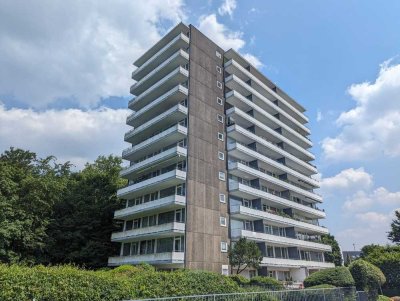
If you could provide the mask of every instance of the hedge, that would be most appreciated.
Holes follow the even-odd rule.
[[[131,299],[200,294],[225,293],[230,293],[242,291],[237,283],[228,277],[215,273],[199,271],[180,270],[172,272],[156,272],[153,268],[124,266],[108,271],[87,271],[71,266],[60,266],[52,267],[36,266],[32,268],[15,265],[0,265],[0,301],[30,301],[34,299],[38,301],[47,301],[51,300],[64,301],[117,301]]]
[[[382,286],[386,281],[386,279],[384,275],[380,269],[374,265],[362,259],[358,259],[350,264],[349,269],[355,281],[356,288],[359,290],[363,290],[367,292],[371,300],[372,299],[376,299],[378,295],[379,291]]]
[[[313,286],[307,288],[309,289],[329,289],[336,288],[336,287],[330,284],[318,284],[320,285],[317,285]]]
[[[234,275],[230,275],[229,277],[238,284],[241,285],[246,285],[250,284],[250,279],[247,278],[239,274],[232,274]]]
[[[392,299],[388,297],[383,295],[379,295],[377,301],[392,301]]]
[[[257,276],[250,279],[250,285],[254,285],[258,286],[265,287],[272,290],[280,290],[284,289],[284,287],[282,283],[274,278],[269,277]]]
[[[336,267],[334,268],[330,268],[321,270],[313,273],[304,280],[304,286],[308,288],[309,287],[318,285],[323,284],[329,284],[338,287],[350,287],[354,286],[354,280],[352,276],[347,267]]]

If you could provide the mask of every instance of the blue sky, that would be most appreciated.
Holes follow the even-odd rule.
[[[43,0],[34,5],[16,1],[2,1],[0,15],[0,146],[3,150],[13,145],[35,151],[42,156],[54,153],[61,161],[70,160],[79,167],[101,154],[119,154],[126,145],[123,141],[129,96],[130,74],[133,70],[132,62],[177,22],[192,23],[225,48],[234,48],[258,65],[264,73],[306,108],[320,174],[324,204],[328,217],[322,224],[327,225],[345,249],[359,248],[368,243],[387,243],[386,234],[395,209],[400,208],[400,36],[400,1],[236,1],[232,0],[194,1],[175,0],[165,1],[85,1],[68,3],[60,1]]]

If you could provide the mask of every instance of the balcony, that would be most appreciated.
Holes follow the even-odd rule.
[[[256,232],[240,229],[231,229],[231,237],[235,239],[240,239],[238,238],[244,237],[250,240],[266,242],[268,245],[272,245],[284,247],[297,247],[308,250],[317,251],[329,252],[332,250],[330,246],[324,244],[292,238]]]
[[[297,268],[306,267],[310,269],[332,268],[335,264],[326,262],[310,261],[302,260],[291,259],[275,258],[263,257],[263,259],[260,266],[276,267],[293,268]]]
[[[318,217],[322,217],[326,214],[321,211],[304,205],[276,195],[261,190],[257,188],[253,187],[240,183],[230,180],[229,183],[229,194],[240,198],[251,199],[260,198],[273,203],[275,207],[283,209],[288,208],[293,208],[306,215],[314,216]]]
[[[258,136],[254,134],[248,130],[236,124],[232,124],[227,128],[227,132],[228,136],[241,143],[246,145],[250,144],[254,142],[258,143],[257,147],[257,151],[264,154],[268,154],[276,160],[277,159],[284,157],[288,159],[286,165],[294,169],[299,170],[302,174],[310,175],[314,174],[318,172],[315,166],[307,162],[300,159],[286,151],[281,148],[271,141],[267,140],[263,137]]]
[[[228,144],[228,154],[234,157],[244,161],[249,162],[254,160],[258,160],[264,165],[276,173],[286,173],[303,182],[315,188],[319,188],[319,182],[311,177],[303,174],[289,167],[273,158],[263,154],[257,152],[251,149],[245,145],[240,143],[236,141],[236,142]]]
[[[152,153],[179,141],[187,137],[187,128],[181,125],[177,124],[165,130],[160,133],[153,136],[135,145],[124,150],[122,154],[122,158],[126,160],[133,161],[143,158],[146,154]]]
[[[262,179],[283,189],[281,190],[289,190],[311,199],[317,201],[322,202],[322,197],[319,195],[311,191],[308,191],[304,188],[293,184],[281,179],[275,177],[268,174],[264,171],[259,170],[261,169],[256,169],[239,162],[230,162],[228,165],[228,169],[230,173],[239,177],[243,178],[249,178],[245,176],[243,177],[243,173],[250,175],[254,178]]]
[[[169,57],[175,52],[180,49],[187,49],[189,45],[190,40],[188,36],[181,31],[188,31],[188,29],[184,30],[183,28],[177,32],[173,30],[169,33],[161,40],[148,51],[137,60],[134,63],[134,65],[139,67],[132,72],[132,78],[137,81],[144,77],[148,73],[155,68]]]
[[[226,116],[232,118],[236,123],[245,128],[252,126],[256,126],[255,133],[260,136],[265,136],[266,139],[276,144],[281,142],[285,143],[288,148],[288,151],[295,156],[305,161],[314,160],[315,156],[310,152],[292,141],[276,131],[270,128],[250,115],[236,107],[232,107],[226,111]]]
[[[168,74],[178,67],[186,65],[189,61],[189,55],[185,50],[180,49],[154,69],[139,81],[132,85],[130,90],[132,95],[138,95],[142,93],[161,79]]]
[[[189,76],[189,71],[182,67],[178,67],[170,73],[157,82],[135,98],[130,101],[128,105],[132,110],[137,111],[147,105],[152,101],[166,93],[174,87],[187,81]]]
[[[175,124],[187,117],[188,112],[188,108],[182,105],[178,104],[159,115],[139,126],[130,130],[130,131],[125,134],[124,139],[125,141],[130,143],[135,144],[141,141],[144,137],[148,137],[153,133],[160,129],[165,128],[172,124]]]
[[[158,253],[138,255],[128,256],[124,256],[110,257],[108,260],[108,266],[116,266],[128,264],[133,265],[139,264],[145,262],[154,265],[174,264],[181,265],[177,267],[183,267],[184,259],[184,252],[167,252],[163,253]]]
[[[135,216],[151,213],[157,213],[163,211],[168,211],[178,209],[186,206],[186,197],[179,195],[172,195],[167,197],[133,206],[121,209],[114,212],[114,218],[116,219],[127,220],[132,218]]]
[[[127,199],[131,199],[137,196],[152,192],[156,190],[161,190],[173,186],[184,183],[186,180],[186,172],[176,169],[171,171],[149,179],[128,186],[124,188],[118,190],[117,195],[120,198]]]
[[[301,112],[269,87],[234,60],[231,59],[224,64],[225,70],[226,71],[231,74],[234,74],[242,80],[245,81],[250,79],[253,87],[256,91],[264,96],[271,97],[278,99],[283,106],[284,110],[291,115],[297,120],[302,123],[306,123],[310,120]]]
[[[153,118],[159,115],[174,105],[178,104],[185,100],[188,96],[188,89],[182,86],[183,85],[178,85],[170,90],[141,109],[129,115],[126,122],[129,125],[136,127]]]
[[[253,111],[253,117],[272,129],[278,128],[282,128],[283,133],[285,137],[291,140],[300,146],[306,149],[313,145],[311,141],[306,137],[283,122],[277,117],[266,110],[259,106],[249,99],[245,97],[238,92],[233,90],[225,94],[225,98],[228,103],[244,112]]]
[[[151,239],[167,237],[182,235],[185,233],[185,224],[180,222],[173,222],[169,223],[163,224],[149,227],[141,228],[125,231],[112,233],[111,241],[116,242],[129,242],[143,239],[143,238],[147,239]]]
[[[186,157],[187,153],[187,149],[179,146],[175,146],[160,153],[144,160],[134,164],[124,169],[120,173],[121,177],[129,179],[134,173],[135,177],[143,171],[149,171],[149,169],[160,169],[167,166],[173,164],[171,163],[176,163],[182,160],[181,157]]]
[[[260,220],[260,219],[269,221],[280,226],[287,227],[293,227],[307,233],[314,234],[328,234],[329,232],[327,228],[315,225],[305,222],[296,220],[291,218],[278,215],[278,213],[262,211],[254,208],[250,208],[240,205],[233,205],[230,207],[231,213],[230,211],[231,216],[238,219],[255,221],[253,220]],[[326,217],[325,213],[321,211],[319,215],[315,215],[316,218],[322,218]]]
[[[246,96],[252,94],[252,102],[253,102],[264,110],[273,115],[279,114],[283,122],[297,131],[303,135],[308,135],[312,132],[304,125],[283,110],[273,102],[273,100],[267,98],[262,95],[255,90],[249,85],[241,80],[235,75],[231,75],[225,78],[225,86],[232,90],[236,91],[240,94]]]

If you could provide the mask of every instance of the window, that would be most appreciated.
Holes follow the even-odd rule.
[[[220,216],[220,225],[226,227],[227,226],[226,222],[226,218],[222,216]]]
[[[131,220],[127,221],[125,223],[125,231],[131,230],[133,226],[133,221]]]
[[[227,242],[221,242],[221,252],[227,253],[226,252],[228,251],[228,246]]]
[[[217,97],[217,102],[219,105],[223,105],[223,100],[219,97]]]
[[[223,141],[224,141],[224,134],[219,132],[218,133],[218,140]]]
[[[222,203],[226,203],[226,199],[225,194],[219,194],[219,201]]]
[[[181,184],[180,184],[176,186],[176,194],[178,195],[180,195],[184,196],[185,194],[185,183]]]
[[[219,174],[219,178],[221,181],[225,181],[225,173],[220,171]]]
[[[174,240],[174,251],[177,252],[184,252],[184,238],[183,236],[181,237],[175,237]]]
[[[224,153],[219,151],[218,152],[218,157],[220,160],[224,160]]]
[[[222,265],[222,267],[221,271],[222,275],[228,276],[229,274],[229,269],[228,265]]]
[[[222,58],[222,56],[220,52],[216,51],[216,55],[218,58]]]
[[[251,221],[244,221],[244,229],[249,231],[253,231],[253,222]]]
[[[224,116],[223,116],[219,114],[217,114],[217,118],[218,122],[223,123],[224,123]]]
[[[216,69],[218,73],[222,73],[222,68],[220,66],[216,66]]]
[[[220,89],[222,89],[222,83],[218,81],[217,82],[217,87]]]

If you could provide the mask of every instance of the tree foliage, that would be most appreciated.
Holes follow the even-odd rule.
[[[324,257],[326,262],[334,263],[336,267],[337,266],[341,266],[342,264],[342,260],[341,251],[339,245],[334,236],[329,234],[321,235],[321,239],[323,243],[331,246],[332,247],[332,251],[330,252],[326,252],[324,253]]]
[[[392,221],[391,226],[391,230],[392,231],[388,232],[388,237],[392,242],[398,244],[396,245],[400,245],[400,210],[396,210],[395,213],[395,219]]]
[[[375,265],[382,271],[386,278],[386,282],[385,287],[394,289],[400,287],[400,246],[388,246],[370,245],[362,247],[362,251],[361,258]]]
[[[255,242],[249,241],[245,238],[240,238],[234,245],[229,247],[228,254],[229,261],[233,269],[234,266],[236,270],[236,274],[239,274],[247,268],[253,268],[257,269],[261,262],[263,257],[260,250]]]
[[[94,267],[101,267],[107,265],[107,257],[115,254],[114,247],[110,241],[111,232],[118,226],[112,220],[113,211],[122,205],[116,196],[116,191],[123,183],[119,176],[121,159],[112,156],[106,157],[100,157],[92,164],[87,164],[82,171],[72,172],[70,163],[59,164],[53,156],[39,159],[34,152],[11,148],[0,155],[0,262],[9,263],[26,263],[30,264],[41,263],[47,264],[65,262]]]

